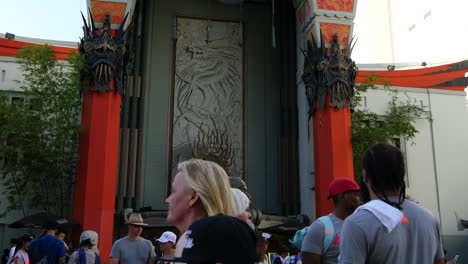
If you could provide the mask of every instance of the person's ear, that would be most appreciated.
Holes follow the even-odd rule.
[[[192,190],[191,196],[189,202],[189,207],[191,207],[195,206],[195,205],[200,199],[199,194],[193,191]]]

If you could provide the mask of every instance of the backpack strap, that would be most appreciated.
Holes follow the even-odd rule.
[[[97,264],[101,264],[100,256],[96,253],[95,254],[96,258],[95,259],[95,263]]]
[[[323,246],[322,251],[322,255],[324,255],[330,247],[335,235],[335,232],[333,223],[330,217],[331,216],[326,215],[328,216],[323,216],[318,219],[320,221],[324,224],[325,228],[324,233]]]

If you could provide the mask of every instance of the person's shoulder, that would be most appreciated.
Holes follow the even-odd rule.
[[[60,241],[57,237],[50,235],[46,235],[39,239],[41,241]]]
[[[128,240],[128,238],[127,237],[123,237],[121,238],[116,240],[113,245],[116,246],[114,245],[118,245],[122,243],[126,243]]]
[[[372,223],[379,223],[380,225],[380,222],[370,211],[366,210],[359,210],[354,213],[346,218],[343,223],[343,225],[347,225],[351,224],[365,228],[367,225],[367,227]]]
[[[433,216],[433,215],[429,210],[410,200],[408,200],[406,199],[403,204],[402,206],[403,208],[403,212],[414,213],[420,214],[428,216]]]
[[[35,239],[31,242],[30,246],[35,245],[33,244],[38,244],[45,243],[49,241],[50,241],[50,240],[52,236],[46,235],[47,236],[43,236]]]
[[[79,250],[75,251],[70,255],[70,260],[78,259],[79,255]]]
[[[437,218],[433,215],[431,211],[421,206],[414,202],[406,199],[402,206],[403,208],[402,212],[409,218],[414,218],[419,220],[417,221],[426,221],[435,223],[439,223],[438,222]]]
[[[323,233],[325,229],[325,227],[324,223],[317,219],[317,220],[314,221],[307,229],[305,236],[310,238],[312,235],[312,237],[317,235]]]
[[[324,224],[321,220],[320,221],[318,217],[309,227],[309,229],[312,228],[323,228],[324,230],[325,226]]]
[[[37,239],[33,239],[30,244],[30,248],[34,246],[32,245],[35,245],[37,243],[38,239],[36,238]]]
[[[140,243],[150,246],[153,246],[152,242],[149,240],[142,237],[141,239],[140,237]]]

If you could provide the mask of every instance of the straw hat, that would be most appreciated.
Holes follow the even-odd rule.
[[[142,226],[146,226],[149,224],[145,224],[141,215],[142,214],[136,213],[132,213],[129,217],[127,223],[125,224],[133,225]]]

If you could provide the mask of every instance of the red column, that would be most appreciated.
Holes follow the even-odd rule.
[[[335,178],[345,177],[354,179],[353,157],[351,135],[351,122],[350,109],[345,107],[341,110],[330,106],[331,97],[327,95],[324,108],[315,112],[313,116],[314,150],[315,180],[316,216],[319,217],[327,214],[333,212],[333,204],[331,200],[328,200],[328,186]],[[334,36],[338,35],[337,42],[341,50],[349,47],[353,26],[353,20],[355,15],[357,0],[298,0],[297,11],[297,15],[298,23],[303,27],[303,31],[307,33],[305,37],[309,40],[316,41],[317,47],[326,47],[328,52],[334,42]],[[314,40],[311,39],[313,34]]]
[[[80,159],[78,165],[78,172],[75,190],[74,213],[74,219],[82,224],[82,230],[93,230],[99,233],[99,243],[98,245],[103,263],[108,263],[108,259],[112,245],[113,239],[114,214],[115,210],[116,182],[118,154],[121,96],[116,92],[110,92],[102,94],[95,92],[88,91],[84,93],[82,109],[82,131],[80,139]],[[112,82],[110,87],[114,88],[114,83]]]
[[[113,79],[109,85],[113,91],[101,93],[87,89],[83,96],[81,121],[82,125],[82,131],[80,139],[80,157],[78,165],[73,213],[74,219],[81,223],[81,230],[95,230],[99,235],[98,246],[103,263],[109,263],[109,257],[113,241],[117,176],[118,166],[118,156],[121,108],[121,95],[115,90],[116,85]],[[93,19],[91,23],[101,23],[86,29],[90,31],[97,29],[93,34],[103,35],[107,23],[109,23],[107,30],[111,28],[121,28],[121,24],[125,22],[124,17],[132,5],[133,0],[122,1],[118,0],[110,0],[106,1],[91,1],[89,8]],[[116,30],[110,30],[112,36],[116,35]],[[89,88],[94,85],[92,80]],[[85,40],[88,34],[85,30]],[[105,22],[108,16],[109,21]],[[79,236],[78,231],[75,236]],[[89,69],[94,71],[97,69]]]
[[[313,119],[314,137],[315,178],[316,206],[316,217],[322,216],[332,212],[334,207],[332,201],[328,199],[328,185],[335,179],[341,177],[346,177],[354,179],[353,157],[352,153],[351,134],[351,123],[350,108],[345,108],[341,110],[329,106],[331,97],[327,96],[327,103],[323,110],[317,111],[314,115]]]

